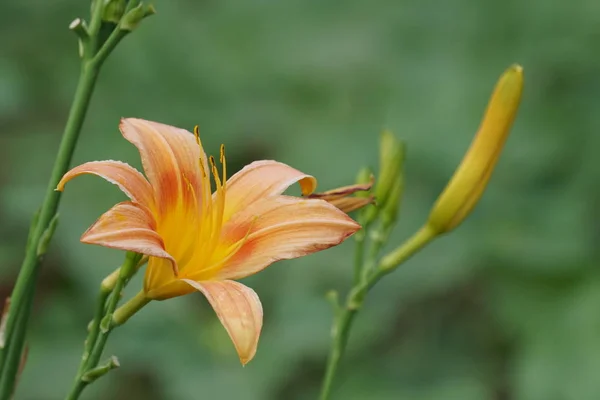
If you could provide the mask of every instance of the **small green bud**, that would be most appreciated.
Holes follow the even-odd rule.
[[[376,219],[378,212],[378,207],[374,204],[370,204],[362,209],[359,218],[360,223],[364,227],[372,223]],[[356,179],[356,184],[365,184],[369,182],[372,184],[374,180],[374,177],[372,171],[369,167],[363,167],[358,173]],[[357,192],[357,197],[361,197],[370,198],[372,203],[377,201],[376,197],[373,202],[372,196],[374,196],[369,192]]]
[[[381,133],[380,148],[380,169],[377,184],[375,190],[376,201],[380,204],[384,205],[397,179],[404,160],[405,150],[404,143],[396,138],[390,131],[386,130]]]
[[[396,222],[398,215],[399,210],[401,206],[401,202],[404,189],[404,177],[402,171],[401,171],[400,175],[394,184],[386,201],[383,205],[381,211],[381,217],[384,228],[389,228]]]
[[[42,234],[38,244],[37,251],[37,256],[40,257],[46,253],[50,243],[50,241],[57,227],[58,223],[58,214],[55,214],[51,220],[49,224]]]
[[[356,179],[356,184],[360,185],[365,184],[367,184],[373,181],[373,175],[372,170],[368,167],[363,167],[358,173]],[[363,191],[361,192],[357,192],[356,195],[358,197],[369,197],[370,193],[367,191]]]
[[[81,378],[83,382],[88,383],[94,382],[94,381],[103,376],[112,370],[120,367],[119,359],[115,356],[111,356],[110,359],[105,362],[101,365],[92,369],[87,371]]]
[[[124,15],[120,23],[120,29],[128,31],[132,31],[137,28],[140,22],[145,18],[156,13],[156,11],[152,5],[145,5],[144,3],[140,3],[139,5],[132,9]]]
[[[126,2],[125,0],[104,0],[104,3],[102,11],[102,21],[114,23],[118,23],[125,12]]]

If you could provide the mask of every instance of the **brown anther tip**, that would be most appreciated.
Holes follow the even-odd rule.
[[[194,135],[197,143],[201,148],[201,144],[199,134],[199,129],[198,125],[195,125],[194,128]]]

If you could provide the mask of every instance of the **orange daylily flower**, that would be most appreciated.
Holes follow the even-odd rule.
[[[266,160],[251,163],[227,180],[224,146],[219,154],[223,172],[220,176],[214,159],[206,157],[199,137],[185,130],[154,122],[130,118],[121,120],[120,129],[124,137],[138,148],[147,179],[133,167],[119,161],[103,161],[89,162],[72,169],[59,182],[57,190],[62,190],[68,181],[81,174],[95,174],[118,186],[132,200],[117,204],[97,220],[81,237],[82,242],[149,255],[143,290],[147,299],[162,300],[198,291],[205,295],[230,336],[243,364],[249,362],[255,354],[262,325],[262,308],[259,298],[251,288],[235,281],[258,272],[276,261],[304,256],[339,244],[359,229],[359,225],[339,209],[323,200],[292,197],[281,194],[291,185],[298,182],[304,195],[312,193],[316,186],[316,179],[282,163]],[[211,194],[211,174],[216,190]]]

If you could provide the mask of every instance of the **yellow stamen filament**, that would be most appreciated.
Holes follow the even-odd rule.
[[[192,198],[192,202],[190,202],[196,206],[191,211],[193,214],[193,221],[189,221],[190,223],[195,224],[199,222],[197,217],[198,213],[198,205],[199,207],[198,199],[195,192],[194,186],[185,175],[183,177],[190,195]],[[194,246],[187,246],[187,247],[180,258],[179,262],[181,266],[185,266],[192,257],[194,253]],[[196,242],[198,239],[198,230],[192,228],[192,236],[193,234],[192,243]],[[186,243],[183,240],[179,243]]]
[[[223,179],[222,177],[223,188],[225,191],[226,185],[227,176],[226,171],[226,163],[225,148],[224,144],[221,144],[220,149],[220,162],[222,166],[223,170],[222,173]]]
[[[247,241],[251,233],[256,221],[258,220],[258,216],[254,216],[246,232],[244,237],[227,248],[224,252],[225,256],[209,266],[207,268],[203,269],[193,276],[194,279],[206,278],[219,269],[223,265],[231,259],[242,247]]]
[[[219,176],[218,170],[216,166],[214,158],[211,156],[209,160],[210,161],[211,169],[215,183],[215,198],[213,199],[212,228],[211,236],[209,240],[207,255],[212,254],[217,246],[220,239],[221,230],[223,215],[225,197],[225,193],[223,185]]]
[[[196,274],[212,268],[211,261],[217,258],[222,259],[223,257],[216,257],[215,251],[220,248],[221,234],[225,204],[226,182],[227,178],[225,149],[224,145],[220,145],[220,155],[219,160],[223,169],[220,175],[214,157],[210,156],[207,160],[203,158],[202,144],[200,139],[198,125],[194,129],[195,139],[200,149],[199,166],[202,174],[200,178],[201,204],[197,213],[199,217],[197,223],[197,234],[189,251],[186,250],[187,262],[193,264],[188,271]],[[220,249],[219,253],[224,250],[224,256],[229,258],[234,248]],[[211,189],[211,175],[215,184],[214,195]]]

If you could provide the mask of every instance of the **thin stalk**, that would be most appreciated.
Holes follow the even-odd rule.
[[[112,322],[113,326],[119,326],[123,324],[136,313],[151,301],[145,294],[143,290],[142,290],[127,302],[116,310],[113,315]]]
[[[6,366],[6,370],[4,370],[0,379],[0,399],[8,399],[12,397],[14,393],[17,379],[17,375],[21,366],[22,352],[25,340],[25,331],[26,325],[22,323],[17,323],[15,333],[7,345],[7,352],[9,360],[13,358],[19,359],[17,363],[8,363]],[[33,296],[28,296],[26,299],[26,305],[28,308],[33,301]],[[18,322],[25,317],[24,313],[20,313],[18,316]]]
[[[88,337],[86,339],[84,345],[84,350],[78,371],[76,380],[81,379],[81,377],[86,372],[89,358],[97,339],[99,333],[101,320],[103,319],[107,299],[110,294],[110,291],[104,291],[101,289],[98,296],[95,315],[89,327]]]
[[[320,396],[320,400],[326,400],[330,398],[333,382],[341,359],[344,353],[347,344],[350,331],[355,316],[358,309],[352,309],[346,306],[337,317],[334,324],[332,345],[328,357],[324,379]]]
[[[68,170],[91,99],[101,66],[111,52],[127,32],[113,33],[105,43],[100,43],[98,36],[102,22],[101,18],[103,1],[94,1],[89,36],[82,40],[83,52],[81,68],[77,86],[46,192],[37,221],[32,227],[25,252],[25,256],[11,296],[11,306],[7,316],[5,329],[6,346],[0,349],[0,393],[5,393],[4,385],[13,385],[17,367],[21,357],[23,340],[11,340],[18,333],[25,335],[31,309],[31,302],[27,298],[34,295],[39,267],[44,254],[40,250],[40,243],[49,241],[53,232],[49,231],[57,212],[61,196],[55,189],[60,179]],[[3,395],[0,400],[7,400]],[[136,2],[132,0],[128,6]]]
[[[362,273],[364,255],[365,241],[365,226],[360,231],[355,234],[354,274],[354,285],[357,285],[360,281]]]
[[[11,295],[11,305],[7,319],[6,326],[7,340],[10,340],[17,330],[24,333],[25,329],[21,327],[16,327],[17,323],[27,325],[30,313],[31,303],[27,301],[27,293],[29,292],[33,295],[34,290],[29,291],[29,287],[34,287],[37,276],[41,258],[38,254],[38,246],[46,229],[56,214],[60,199],[60,193],[54,190],[61,177],[67,172],[91,97],[99,71],[84,64],[81,70],[76,92],[56,161],[52,173],[50,181],[41,210],[39,221],[36,227],[30,244],[26,250],[25,258],[21,267],[15,286]],[[0,367],[3,376],[16,369],[11,365],[20,363],[20,351],[14,351],[6,352],[5,348],[0,354]],[[6,379],[14,381],[14,376],[10,375]]]
[[[330,399],[334,379],[347,344],[351,328],[356,315],[361,307],[368,292],[382,277],[394,270],[436,237],[438,235],[425,226],[416,233],[403,244],[389,254],[384,257],[377,268],[369,272],[367,276],[354,286],[349,294],[344,307],[335,317],[334,322],[332,344],[328,359],[320,396],[320,400],[326,400]],[[380,246],[375,244],[377,250],[372,252],[361,269],[364,271],[376,262],[372,258],[376,257]]]
[[[128,253],[125,262],[121,267],[119,276],[112,291],[105,308],[102,294],[103,288],[101,287],[100,301],[102,304],[102,313],[98,304],[97,314],[86,340],[85,352],[81,364],[70,392],[67,396],[65,400],[74,400],[78,399],[84,389],[92,381],[88,379],[84,379],[87,373],[97,368],[103,351],[111,331],[116,325],[113,321],[113,314],[114,314],[120,299],[122,290],[132,274],[136,272],[141,256],[134,253]],[[91,350],[89,354],[85,353]]]

